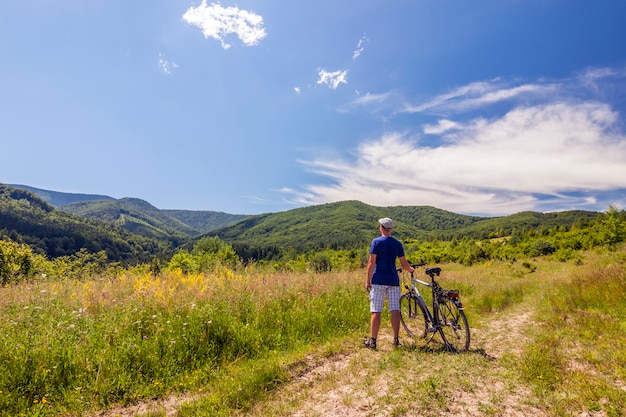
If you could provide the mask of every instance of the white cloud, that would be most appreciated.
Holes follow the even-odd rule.
[[[255,13],[234,7],[223,7],[218,3],[207,4],[206,0],[203,0],[201,5],[197,7],[192,7],[187,10],[182,18],[188,23],[200,28],[206,38],[213,38],[220,41],[223,49],[229,49],[232,45],[225,42],[225,38],[229,35],[236,34],[245,46],[256,46],[267,35],[263,26],[263,18]]]
[[[425,125],[423,130],[425,134],[439,135],[448,131],[453,130],[460,129],[461,127],[459,123],[449,120],[443,119],[438,121],[437,125]]]
[[[305,162],[316,174],[332,179],[332,185],[310,185],[298,198],[301,203],[312,204],[354,199],[378,206],[403,205],[430,205],[456,212],[502,214],[534,209],[538,203],[538,195],[552,195],[555,201],[581,207],[593,201],[588,195],[580,198],[564,197],[567,193],[578,190],[607,190],[626,187],[626,136],[613,133],[619,117],[608,105],[596,102],[578,103],[559,102],[513,109],[500,118],[489,120],[477,118],[462,125],[451,121],[440,121],[439,132],[448,134],[442,137],[444,145],[438,146],[420,146],[419,138],[397,133],[391,133],[361,145],[354,160],[317,160]],[[435,133],[438,128],[432,127],[430,132]]]
[[[356,49],[353,53],[353,55],[352,59],[355,60],[361,55],[364,50],[364,44],[369,41],[364,35],[359,41],[357,45]]]
[[[301,88],[299,87],[294,87],[294,92],[298,94],[302,93],[301,92]]]
[[[356,105],[367,105],[373,103],[379,103],[385,101],[389,97],[390,93],[374,94],[368,93],[363,96],[358,97],[357,99],[351,102],[351,104]]]
[[[315,159],[301,162],[325,180],[320,184],[311,184],[291,193],[297,203],[307,205],[354,199],[378,206],[405,205],[429,205],[461,213],[504,215],[526,210],[552,211],[570,209],[605,210],[609,204],[619,207],[626,206],[626,138],[624,118],[606,100],[615,96],[619,104],[623,98],[625,70],[592,69],[574,77],[558,80],[514,81],[499,79],[465,85],[403,110],[410,113],[421,112],[413,126],[402,132],[388,132],[349,151],[350,158],[319,156]],[[361,106],[375,112],[390,109],[402,95],[399,91],[383,94],[367,94],[341,106],[338,111],[348,111]],[[428,122],[429,113],[446,115]],[[411,116],[403,113],[403,120]]]
[[[172,74],[173,69],[178,68],[177,64],[173,62],[170,63],[166,58],[164,54],[160,53],[159,54],[159,58],[158,62],[159,66],[162,70],[164,72],[167,74]]]
[[[436,97],[424,103],[413,105],[406,105],[402,111],[407,113],[463,111],[473,110],[488,105],[525,96],[529,96],[536,97],[540,95],[547,96],[554,93],[557,89],[557,85],[551,84],[526,84],[509,88],[498,86],[498,79],[493,82],[478,82],[472,83]]]
[[[359,96],[358,90],[356,93],[358,97],[351,101],[338,106],[337,111],[342,113],[346,113],[358,108],[365,108],[372,113],[376,113],[389,106],[389,100],[392,96],[391,92],[376,94],[368,93],[362,96]]]
[[[337,89],[340,84],[347,84],[347,78],[348,70],[341,70],[333,72],[329,72],[322,69],[318,69],[318,73],[319,77],[317,84],[324,84],[328,85],[332,89]]]

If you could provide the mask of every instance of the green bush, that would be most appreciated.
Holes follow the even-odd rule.
[[[20,244],[10,241],[0,240],[0,285],[15,284],[20,282],[38,277],[45,276],[50,269],[47,264],[46,260],[42,255],[34,254],[28,245]]]

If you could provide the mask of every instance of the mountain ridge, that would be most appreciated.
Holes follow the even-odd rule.
[[[107,223],[67,213],[54,207],[30,191],[0,184],[0,238],[7,238],[15,242],[28,244],[37,253],[45,254],[49,258],[73,255],[83,249],[91,253],[106,252],[108,260],[127,263],[146,262],[156,255],[172,249],[178,242],[152,239],[141,236]]]
[[[95,200],[115,200],[115,198],[105,195],[92,194],[72,193],[61,192],[37,188],[27,185],[5,184],[11,187],[20,189],[24,189],[37,195],[42,199],[53,206],[57,207],[76,202]]]
[[[74,194],[42,189],[25,185],[7,185],[11,187],[26,190],[31,192],[58,209],[73,214],[102,221],[114,225],[119,226],[133,233],[150,238],[162,239],[173,238],[188,238],[200,235],[231,224],[248,216],[211,211],[165,210],[158,209],[145,200],[129,197],[118,199],[104,195],[90,194]]]
[[[405,206],[375,207],[355,200],[323,204],[293,209],[288,211],[236,217],[227,213],[178,210],[160,210],[143,200],[132,198],[116,200],[87,200],[56,208],[28,191],[0,185],[5,190],[5,222],[0,217],[0,233],[3,228],[10,234],[12,225],[6,219],[14,208],[26,207],[22,212],[29,222],[40,225],[48,218],[59,220],[60,212],[73,216],[70,220],[75,223],[83,219],[88,224],[106,224],[118,232],[123,229],[127,239],[146,238],[155,249],[160,241],[168,249],[192,248],[195,242],[204,237],[216,236],[233,247],[242,259],[263,259],[326,249],[363,249],[377,234],[377,219],[391,216],[396,224],[393,236],[405,241],[451,240],[468,238],[478,240],[509,235],[517,230],[561,228],[568,228],[596,220],[602,212],[572,211],[552,213],[522,212],[507,216],[495,217],[482,217],[459,214],[429,206]],[[26,234],[31,241],[40,242],[43,236]],[[41,218],[33,217],[33,207],[38,207],[37,212]],[[60,237],[65,232],[53,231],[55,236]],[[92,230],[88,235],[97,237]],[[23,221],[14,216],[13,221]],[[19,203],[24,198],[28,203]],[[29,225],[22,225],[28,231]],[[76,242],[86,241],[82,238]]]

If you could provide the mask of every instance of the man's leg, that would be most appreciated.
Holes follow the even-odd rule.
[[[379,331],[381,319],[381,313],[379,312],[372,312],[371,314],[370,327],[371,332],[370,335],[372,339],[377,339],[377,335]]]
[[[399,287],[394,286],[389,289],[389,293],[388,298],[389,308],[391,316],[391,321],[393,333],[394,341],[394,345],[400,346],[399,338],[399,331],[401,318],[400,309],[400,300],[401,292]]]
[[[390,312],[391,314],[391,321],[393,333],[394,338],[398,338],[399,334],[400,324],[400,311],[398,310],[394,310]]]
[[[376,341],[380,326],[381,318],[381,313],[383,309],[384,299],[384,289],[378,285],[373,285],[370,291],[370,310],[371,314],[370,321],[370,339],[364,342],[367,348],[376,349]]]

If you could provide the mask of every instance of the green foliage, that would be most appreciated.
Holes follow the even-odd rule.
[[[623,212],[621,214],[614,205],[610,207],[604,219],[602,219],[602,231],[604,243],[611,245],[614,245],[623,241],[626,236],[626,227],[625,216]]]
[[[35,253],[44,254],[50,258],[72,255],[83,249],[91,253],[105,251],[109,260],[113,261],[130,262],[147,261],[157,254],[171,248],[172,242],[158,241],[135,235],[123,229],[94,220],[76,216],[57,210],[30,192],[16,189],[0,184],[0,236],[19,243],[28,244]]]
[[[536,390],[540,393],[547,391],[554,391],[562,381],[565,365],[563,356],[560,351],[561,347],[559,339],[556,335],[542,334],[537,336],[533,344],[526,349],[522,356],[521,369],[522,375],[528,382],[532,383]]]
[[[115,264],[109,263],[106,252],[102,251],[93,254],[84,249],[80,249],[77,253],[68,256],[64,256],[56,258],[51,261],[52,265],[52,270],[57,278],[79,278],[81,279],[93,277],[115,267]]]
[[[67,193],[41,189],[24,185],[15,185],[7,184],[10,186],[17,189],[22,189],[30,192],[38,196],[43,200],[53,206],[57,207],[81,201],[100,200],[115,200],[111,197],[103,195]]]
[[[29,246],[9,241],[0,240],[0,285],[14,284],[26,280],[33,279],[44,272],[47,260],[43,256],[33,253]]]
[[[281,283],[281,276],[236,276],[224,269],[219,275],[186,277],[174,274],[161,278],[125,276],[119,279],[82,282],[70,280],[36,286],[12,287],[1,302],[0,332],[3,336],[0,354],[0,416],[34,415],[45,400],[47,415],[84,415],[92,406],[107,407],[116,403],[129,403],[141,398],[165,395],[171,388],[190,389],[205,385],[235,362],[271,357],[277,352],[290,352],[362,329],[367,324],[367,311],[363,302],[361,281],[342,276],[290,276],[288,281]],[[256,382],[269,389],[277,375],[275,370],[263,377],[264,371],[242,374],[238,384],[244,391],[239,398],[256,398],[266,391],[256,389]],[[206,290],[217,285],[221,290],[213,292]]]
[[[614,263],[607,266],[595,264],[566,281],[551,284],[547,290],[539,321],[533,328],[535,336],[533,342],[524,349],[520,364],[521,375],[552,408],[552,415],[570,415],[577,410],[605,410],[605,415],[622,416],[626,393],[614,382],[626,378],[626,358],[626,323],[623,319],[626,315],[626,270],[622,264]],[[602,376],[613,373],[612,378]]]
[[[217,266],[225,266],[231,268],[235,268],[240,266],[239,258],[231,246],[223,242],[217,237],[205,237],[196,242],[190,254],[186,249],[182,249],[173,255],[168,265],[169,270],[179,269],[185,273],[204,273],[213,271]]]
[[[410,260],[432,263],[453,262],[469,265],[495,260],[515,260],[529,257],[552,256],[564,261],[574,259],[579,262],[576,252],[604,245],[615,248],[626,237],[625,214],[612,207],[605,213],[578,211],[555,213],[522,212],[511,216],[488,218],[460,215],[429,207],[374,207],[355,201],[349,201],[302,208],[279,213],[250,216],[228,227],[223,227],[209,235],[188,241],[182,240],[186,221],[201,222],[200,212],[171,211],[165,214],[142,200],[130,199],[71,204],[78,213],[82,208],[108,221],[159,238],[150,240],[98,221],[60,212],[28,192],[0,186],[0,234],[14,241],[29,244],[34,252],[45,254],[51,258],[72,255],[83,249],[92,254],[105,250],[108,261],[128,263],[150,263],[156,258],[165,262],[176,251],[169,263],[186,271],[208,271],[218,263],[234,267],[241,260],[245,265],[257,264],[284,271],[322,271],[358,268],[363,265],[371,239],[377,236],[376,220],[384,216],[392,216],[397,223],[393,236],[404,242]],[[204,242],[194,250],[195,245],[208,236],[226,243],[225,252],[199,251]],[[222,221],[235,220],[224,216],[216,216]]]
[[[626,314],[626,272],[619,252],[606,257],[587,253],[594,263],[583,267],[568,265],[572,275],[563,275],[561,265],[547,259],[499,262],[467,268],[449,265],[441,279],[446,288],[459,288],[472,328],[481,328],[485,335],[467,355],[440,355],[406,345],[403,349],[359,356],[360,335],[366,334],[369,316],[363,290],[363,271],[297,274],[259,273],[251,268],[242,273],[222,267],[209,274],[186,275],[164,271],[159,277],[148,273],[103,275],[96,280],[37,281],[3,287],[0,302],[0,416],[29,415],[94,415],[101,409],[181,392],[203,392],[201,398],[183,406],[181,415],[244,415],[276,388],[298,374],[292,359],[296,352],[309,359],[325,342],[349,337],[348,353],[356,355],[341,371],[368,378],[353,378],[357,390],[384,371],[391,388],[407,399],[424,398],[416,412],[433,415],[448,412],[456,392],[484,392],[484,382],[515,386],[529,395],[527,399],[552,416],[577,414],[594,410],[610,416],[622,415],[626,393],[614,382],[626,379],[626,328],[622,319]],[[524,337],[510,341],[518,346],[520,354],[506,352],[503,358],[492,358],[484,351],[491,333],[495,346],[520,323],[509,328],[494,312],[508,310],[527,312],[528,303],[541,305],[537,321],[528,323],[529,345]],[[216,239],[206,239],[187,255],[217,254],[229,245]],[[334,263],[360,258],[363,252],[328,251],[321,258]],[[84,253],[66,261],[96,267],[100,255]],[[365,361],[378,370],[373,374],[365,371]],[[461,240],[450,250],[465,246]],[[307,263],[303,255],[297,261]],[[536,272],[528,275],[531,266]]]
[[[311,265],[313,270],[318,273],[327,272],[331,271],[332,267],[331,263],[331,259],[327,253],[321,252],[314,255],[311,261]]]
[[[221,212],[205,211],[173,210],[159,210],[143,200],[132,198],[125,198],[117,200],[111,197],[102,195],[64,193],[40,189],[22,185],[13,185],[14,188],[29,191],[38,196],[46,202],[67,212],[78,215],[99,220],[107,223],[120,226],[131,232],[152,238],[176,238],[182,236],[196,236],[233,223],[246,217],[245,215],[233,215]]]
[[[422,260],[428,263],[454,262],[466,265],[471,265],[492,260],[506,260],[513,261],[530,257],[551,256],[563,262],[573,260],[578,263],[582,262],[580,250],[588,250],[602,246],[606,246],[610,249],[615,249],[619,243],[624,241],[626,226],[625,213],[610,209],[608,214],[593,222],[576,223],[575,227],[554,226],[550,228],[542,226],[538,229],[514,229],[510,236],[479,241],[470,238],[454,239],[447,241],[430,240],[426,241],[406,240],[405,245],[405,251],[408,259],[412,262]]]
[[[63,206],[59,209],[69,213],[98,220],[121,227],[133,233],[150,238],[181,240],[186,237],[198,236],[201,232],[168,215],[162,211],[142,200],[133,198],[124,198],[116,200],[82,201]]]
[[[69,278],[75,278],[84,279],[93,277],[106,272],[112,272],[121,267],[117,264],[109,262],[105,250],[92,254],[83,248],[74,254],[60,257],[49,260],[42,255],[34,253],[28,245],[20,244],[10,241],[0,240],[0,285],[18,284],[25,281],[59,280]]]
[[[357,201],[347,201],[291,210],[285,212],[252,216],[231,226],[218,230],[213,234],[233,245],[243,259],[269,259],[262,254],[264,248],[276,248],[272,253],[273,259],[281,258],[287,249],[299,254],[314,250],[318,251],[327,249],[336,250],[360,249],[378,235],[377,220],[385,216],[393,216],[396,224],[393,235],[400,239],[431,239],[446,231],[450,236],[481,219],[477,217],[461,215],[430,207],[373,207]],[[251,256],[247,255],[256,249],[256,253]]]
[[[550,242],[543,239],[538,239],[533,242],[532,252],[531,250],[530,256],[534,257],[539,256],[543,256],[552,254],[556,250]]]
[[[249,216],[246,215],[230,214],[221,212],[209,211],[175,210],[160,210],[165,214],[170,216],[191,227],[195,230],[201,233],[207,233],[233,224]]]
[[[511,244],[516,245],[530,237],[544,237],[551,233],[564,233],[588,229],[603,214],[594,212],[576,211],[557,213],[539,213],[525,212],[505,217],[487,218],[461,215],[430,207],[373,207],[354,200],[296,209],[280,213],[251,216],[231,226],[215,231],[214,235],[231,244],[244,261],[264,259],[286,261],[309,251],[360,249],[367,245],[377,234],[376,222],[379,217],[392,216],[395,222],[394,236],[404,242],[433,243],[437,251],[429,251],[429,260],[434,262],[455,261],[471,264],[493,258],[504,259],[519,255],[518,250],[510,251],[506,248],[495,250],[504,242],[491,238],[510,236]],[[554,252],[549,247],[553,242],[546,238],[543,247],[525,247],[524,256],[531,256],[532,250],[539,256]],[[454,245],[453,253],[440,246],[442,241]],[[585,242],[572,241],[569,245],[594,246]],[[475,241],[485,242],[476,246]]]

